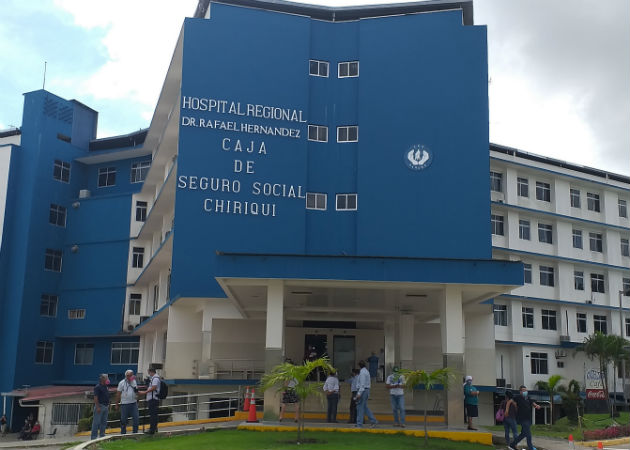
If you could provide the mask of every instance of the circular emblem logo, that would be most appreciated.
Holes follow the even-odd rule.
[[[421,170],[426,168],[430,166],[432,162],[433,158],[433,153],[430,149],[423,145],[418,144],[413,146],[409,149],[404,152],[404,161],[408,168],[412,170]]]

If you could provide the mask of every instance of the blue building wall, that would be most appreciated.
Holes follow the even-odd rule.
[[[300,255],[466,259],[490,259],[489,206],[487,199],[489,171],[486,27],[463,26],[461,12],[451,11],[333,23],[299,16],[212,3],[211,20],[187,19],[185,24],[181,114],[171,296],[224,296],[214,280],[218,252]],[[248,105],[274,106],[297,112],[297,121],[266,119],[249,112]],[[411,170],[404,162],[411,147],[422,145],[432,153],[432,164],[423,170]],[[256,182],[293,186],[297,195],[265,196],[258,193]],[[228,212],[228,203],[269,205],[270,216]],[[335,211],[335,196],[339,193],[358,193],[358,211]],[[304,192],[327,193],[328,202],[326,211],[306,210]],[[359,125],[358,143],[336,143],[336,126]],[[294,137],[272,136],[251,132],[251,124],[291,129]],[[307,141],[307,124],[328,126],[328,143]],[[337,78],[337,63],[359,60],[359,77]],[[329,77],[309,76],[309,58],[329,62]],[[231,189],[205,190],[197,183],[202,176],[227,181]],[[226,48],[206,46],[207,42],[225,42],[225,36],[231,36]],[[339,279],[352,272],[350,261],[336,275]],[[239,140],[243,147],[254,147],[252,153],[234,151]],[[211,208],[223,200],[224,213]],[[241,169],[250,160],[251,174]],[[248,33],[232,32],[244,28]],[[259,152],[264,141],[265,153]]]
[[[147,157],[115,161],[106,165],[117,167],[117,185],[109,188],[96,189],[98,165],[82,164],[74,159],[89,155],[88,143],[96,137],[97,113],[79,102],[67,101],[48,92],[41,90],[25,94],[21,145],[15,147],[11,157],[3,241],[0,255],[1,339],[5,344],[0,349],[0,390],[4,392],[23,385],[93,382],[99,372],[118,373],[120,368],[110,364],[111,341],[138,340],[122,333],[122,310],[125,300],[131,195],[141,188],[141,183],[130,184],[130,164]],[[77,340],[95,343],[94,365],[74,366],[74,347]],[[41,340],[55,342],[52,364],[35,364],[36,343]],[[44,317],[40,315],[41,294],[58,295],[57,317]],[[44,267],[46,249],[62,250],[62,272],[46,271]],[[62,182],[52,178],[55,159],[71,163],[69,182]],[[67,212],[65,227],[49,224],[50,204],[64,206]],[[86,309],[86,318],[82,320],[69,320],[68,310],[73,308]],[[90,189],[94,196],[88,199],[77,199],[80,189]]]

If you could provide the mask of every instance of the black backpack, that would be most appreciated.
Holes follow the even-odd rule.
[[[158,399],[162,400],[167,398],[168,394],[168,385],[164,380],[160,379],[160,387],[157,395]]]

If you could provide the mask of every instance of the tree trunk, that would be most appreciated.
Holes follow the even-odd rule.
[[[427,421],[428,401],[428,391],[425,385],[425,397],[424,418],[424,422],[425,442],[425,446],[428,446],[428,434]]]

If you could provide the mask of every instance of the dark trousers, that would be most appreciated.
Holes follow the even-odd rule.
[[[349,412],[350,416],[349,423],[356,423],[357,414],[356,403],[356,391],[351,392],[351,399],[349,408]]]
[[[147,400],[148,409],[150,418],[150,426],[149,433],[156,433],[158,430],[158,412],[159,400],[157,399]]]
[[[336,422],[338,401],[339,399],[339,394],[331,394],[327,396],[328,405],[327,412],[327,422]]]
[[[510,439],[510,430],[512,433],[513,439],[516,439],[518,434],[516,421],[513,419],[506,417],[505,417],[503,422],[505,434],[506,445],[511,445],[509,444],[513,441]]]
[[[511,446],[511,447],[516,448],[516,445],[524,438],[526,438],[527,445],[530,450],[534,448],[532,441],[531,428],[531,421],[527,420],[522,420],[520,424],[521,424],[521,432],[515,439]]]

